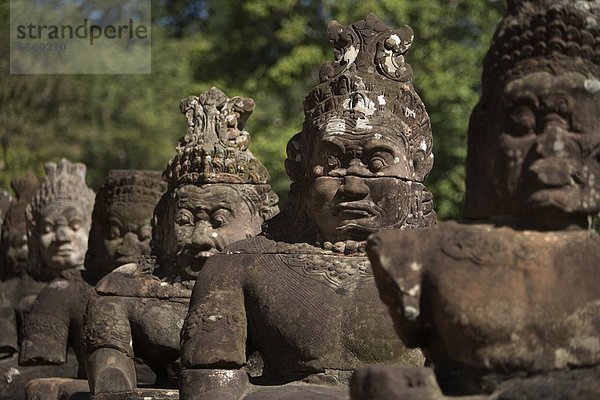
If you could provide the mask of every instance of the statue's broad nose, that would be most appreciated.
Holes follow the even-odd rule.
[[[364,178],[356,176],[348,175],[343,178],[343,183],[340,189],[342,200],[347,201],[353,201],[360,200],[368,196],[369,192],[369,187],[364,183]]]

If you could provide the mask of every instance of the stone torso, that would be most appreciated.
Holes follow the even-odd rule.
[[[383,233],[379,259],[396,266],[390,275],[397,282],[408,283],[404,292],[418,293],[413,284],[420,282],[420,316],[417,322],[419,329],[411,333],[406,331],[407,338],[427,348],[433,361],[439,369],[474,371],[512,374],[596,365],[600,360],[600,350],[597,326],[600,322],[600,282],[597,278],[600,271],[600,237],[594,231],[569,231],[543,232],[498,228],[491,225],[461,224],[449,222],[418,232]],[[403,249],[404,259],[396,259],[399,249]],[[404,304],[412,302],[408,295]]]
[[[47,364],[62,364],[67,362],[67,347],[72,346],[80,363],[81,373],[83,373],[83,356],[81,346],[81,335],[83,327],[83,317],[86,304],[93,291],[94,278],[81,276],[86,274],[81,271],[71,271],[67,278],[57,278],[50,282],[39,295],[25,321],[23,329],[24,337],[20,353],[20,362],[24,365]]]
[[[227,292],[229,284],[238,286],[241,290],[231,287],[232,291],[242,296],[248,325],[248,342],[251,349],[259,351],[265,360],[265,374],[271,378],[300,379],[308,375],[322,373],[329,374],[343,381],[350,370],[369,363],[388,363],[401,362],[411,364],[423,363],[419,351],[407,351],[395,334],[387,312],[378,297],[369,262],[365,256],[349,256],[337,255],[309,245],[293,245],[274,242],[263,237],[240,242],[238,247],[231,247],[227,254],[214,256],[205,266],[207,274],[217,273],[221,275],[236,276],[236,280],[224,278],[225,285],[218,289]],[[215,328],[225,330],[241,321],[235,311],[222,319],[228,323]]]
[[[118,349],[132,357],[139,357],[156,372],[159,380],[168,379],[165,375],[179,357],[179,336],[188,307],[191,291],[179,283],[170,283],[162,281],[150,273],[142,271],[134,264],[126,264],[103,278],[96,287],[97,294],[90,302],[86,313],[84,339],[88,351],[106,347]]]
[[[14,277],[5,281],[0,282],[0,305],[4,307],[8,307],[23,311],[29,311],[38,295],[48,283],[46,282],[37,281],[27,276],[23,276],[21,277]]]

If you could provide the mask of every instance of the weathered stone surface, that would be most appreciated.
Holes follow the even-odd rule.
[[[350,387],[352,399],[361,400],[367,399],[372,400],[403,399],[403,400],[440,399],[445,399],[437,384],[433,370],[428,368],[414,368],[402,366],[369,366],[356,371],[353,375]]]
[[[247,400],[312,400],[316,399],[325,400],[349,400],[348,388],[344,386],[332,386],[313,384],[291,383],[275,387],[263,388],[256,386],[252,392],[243,397]]]
[[[484,64],[483,95],[472,116],[469,132],[467,192],[463,223],[448,222],[423,230],[378,232],[369,242],[369,255],[382,300],[387,304],[400,337],[410,346],[422,347],[435,368],[437,380],[445,394],[491,394],[490,399],[543,398],[595,398],[600,396],[598,365],[600,361],[600,281],[594,278],[600,274],[600,235],[590,228],[590,220],[600,212],[600,131],[600,89],[600,60],[590,47],[600,32],[600,1],[580,1],[544,0],[538,1],[509,2],[509,11],[499,27]]]
[[[30,381],[26,387],[26,396],[28,400],[89,400],[89,388],[86,380],[65,378],[39,378]]]
[[[22,322],[26,314],[31,308],[38,295],[44,288],[48,282],[34,280],[31,276],[25,274],[19,277],[14,277],[6,281],[0,282],[0,358],[8,357],[19,350],[18,333],[22,327]]]
[[[321,82],[305,98],[305,121],[303,131],[292,138],[287,147],[286,169],[293,182],[285,214],[270,222],[264,235],[232,244],[225,252],[209,259],[199,274],[182,334],[182,361],[181,398],[186,400],[211,398],[246,399],[348,398],[347,384],[353,369],[372,363],[399,362],[406,365],[423,365],[421,352],[407,350],[397,338],[377,295],[370,266],[365,256],[365,239],[369,234],[382,228],[401,227],[405,229],[424,227],[435,222],[431,195],[422,183],[432,164],[430,121],[422,103],[411,84],[411,69],[403,58],[413,40],[412,30],[407,26],[391,31],[372,13],[366,19],[346,27],[332,21],[328,31],[335,48],[336,60],[321,67]],[[264,361],[263,376],[249,381],[243,368],[252,351],[259,351]]]
[[[91,396],[91,400],[179,400],[179,394],[177,390],[155,389],[136,389],[115,393],[101,393]]]
[[[50,365],[22,366],[18,365],[18,354],[14,354],[12,357],[0,360],[0,400],[26,400],[26,395],[25,388],[29,381],[39,378],[45,378],[57,376],[70,377],[77,377],[78,365],[75,355],[71,352],[67,358],[67,363],[62,365]]]
[[[600,367],[596,366],[595,368],[591,368],[555,371],[526,378],[517,378],[506,382],[500,385],[498,389],[490,396],[490,400],[532,400],[536,399],[559,400],[567,399],[588,400],[597,399],[600,392]]]
[[[90,387],[96,398],[123,398],[125,391],[132,397],[137,385],[136,373],[133,369],[133,357],[140,357],[157,375],[155,386],[169,389],[176,388],[179,371],[179,336],[188,307],[192,287],[197,274],[207,259],[223,250],[227,244],[258,234],[264,221],[278,213],[277,197],[268,184],[268,174],[264,167],[247,149],[250,134],[242,129],[254,106],[253,99],[239,97],[229,98],[216,87],[200,95],[184,99],[180,105],[188,123],[188,132],[179,142],[176,155],[170,162],[163,174],[169,189],[162,197],[155,209],[153,224],[152,257],[121,266],[98,283],[95,295],[88,307],[84,335],[88,356]],[[156,391],[151,396],[161,396],[166,392]]]
[[[598,280],[583,278],[597,275],[600,264],[600,238],[597,233],[588,231],[556,231],[551,233],[479,224],[462,224],[447,222],[419,232],[381,231],[370,243],[371,258],[383,301],[388,305],[399,334],[406,344],[425,348],[435,367],[440,384],[446,392],[458,393],[462,392],[477,393],[492,391],[497,383],[514,375],[572,367],[584,367],[598,363],[599,356],[596,344],[600,311]]]

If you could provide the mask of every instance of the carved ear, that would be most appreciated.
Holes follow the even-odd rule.
[[[262,206],[260,210],[260,216],[263,222],[267,221],[273,217],[277,214],[279,210],[277,206]]]
[[[287,157],[285,161],[285,168],[287,174],[294,183],[302,178],[302,164],[301,141],[301,136],[302,132],[301,132],[294,135],[288,142],[286,149]]]

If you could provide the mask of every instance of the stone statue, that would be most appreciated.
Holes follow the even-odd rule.
[[[29,252],[30,262],[36,273],[46,277],[54,278],[75,275],[75,271],[83,269],[89,231],[91,224],[91,214],[94,202],[94,193],[85,183],[86,168],[84,164],[78,163],[73,163],[63,158],[59,164],[49,163],[45,165],[46,176],[40,187],[27,208],[27,221]]]
[[[7,211],[2,228],[2,236],[0,245],[2,268],[0,277],[4,280],[21,275],[26,272],[28,253],[25,211],[30,200],[35,193],[39,185],[39,181],[36,175],[31,172],[21,178],[12,180],[11,185],[16,197]]]
[[[138,356],[157,373],[157,388],[176,388],[179,369],[179,335],[187,311],[192,288],[197,275],[206,260],[224,249],[227,244],[259,234],[263,222],[278,213],[277,197],[268,184],[268,174],[265,168],[247,149],[249,134],[242,127],[254,108],[253,99],[238,97],[229,98],[216,87],[197,96],[191,96],[181,101],[181,111],[187,117],[188,130],[177,146],[177,153],[163,173],[169,188],[156,206],[153,222],[152,257],[120,267],[100,281],[96,288],[97,294],[88,305],[84,335],[86,346],[90,388],[96,399],[145,398],[152,396],[146,392],[136,390],[137,385],[133,359]]]
[[[412,70],[403,58],[414,40],[410,26],[391,31],[372,13],[348,27],[332,21],[327,33],[335,47],[336,59],[321,68],[321,81],[305,98],[305,120],[302,132],[292,137],[287,148],[286,170],[292,181],[288,210],[269,223],[262,235],[229,246],[224,253],[210,258],[198,276],[182,334],[182,372],[180,378],[181,399],[265,399],[304,398],[335,399],[348,397],[346,384],[353,370],[366,364],[399,362],[408,365],[423,365],[420,351],[406,350],[396,336],[384,306],[380,303],[365,249],[365,240],[369,234],[383,228],[414,229],[428,226],[436,222],[431,195],[422,183],[433,164],[431,127],[424,106],[411,84]],[[250,382],[244,368],[250,355],[257,350],[264,360],[263,374]]]
[[[0,282],[0,358],[9,357],[19,350],[17,321],[23,318],[21,313],[29,311],[35,299],[46,283],[35,280],[26,272],[27,262],[27,244],[25,214],[25,210],[38,185],[38,179],[32,172],[23,177],[12,180],[11,184],[16,196],[6,214],[2,228],[2,236],[0,242],[0,249],[1,275],[4,280]]]
[[[32,290],[26,292],[21,289],[21,302],[26,305],[26,310],[21,310],[19,319],[21,343],[19,349],[19,360],[24,366],[18,365],[15,355],[2,364],[2,374],[7,378],[0,381],[0,392],[12,399],[21,399],[25,394],[24,389],[29,379],[53,376],[77,376],[77,361],[71,353],[71,359],[59,366],[32,366],[39,363],[38,353],[56,349],[56,340],[63,332],[50,314],[45,315],[39,311],[50,308],[55,313],[59,304],[48,305],[45,294],[53,287],[65,288],[63,282],[75,278],[83,267],[83,262],[86,249],[94,192],[85,185],[85,165],[62,159],[59,164],[51,163],[46,164],[46,176],[24,210],[26,217],[28,256],[26,273],[32,278],[25,287]],[[23,185],[33,189],[35,181],[31,176]],[[61,311],[70,310],[71,303],[62,306]],[[28,278],[23,276],[22,283]],[[64,354],[68,353],[65,345]]]
[[[85,290],[78,282],[83,280],[85,254],[88,246],[88,235],[90,230],[92,209],[94,202],[94,193],[85,183],[86,168],[84,164],[74,163],[62,158],[59,164],[51,163],[46,164],[46,177],[27,208],[27,231],[31,272],[46,281],[51,281],[39,295],[24,323],[24,334],[20,354],[20,365],[51,364],[60,364],[66,362],[67,346],[67,339],[69,332],[69,313],[77,308],[78,303],[86,301]],[[75,297],[67,299],[67,293],[75,289]]]
[[[110,170],[105,182],[96,195],[93,211],[91,215],[92,222],[89,237],[89,247],[85,255],[85,271],[81,271],[81,278],[72,280],[55,280],[40,296],[40,302],[34,309],[37,320],[51,326],[55,332],[50,339],[48,333],[40,330],[28,320],[29,331],[26,337],[34,349],[27,352],[29,359],[21,361],[28,363],[50,363],[61,364],[65,362],[67,344],[74,346],[82,368],[81,339],[84,312],[89,298],[94,292],[93,287],[102,276],[124,264],[137,261],[141,257],[150,255],[151,223],[154,207],[166,189],[166,184],[162,179],[160,171],[134,170]],[[60,378],[35,380],[26,388],[30,391],[46,393],[42,399],[56,398],[48,394],[58,391],[64,394],[73,390],[79,393],[87,390],[87,381]],[[154,382],[148,378],[153,375],[146,372],[145,382]]]
[[[482,96],[470,120],[464,221],[443,223],[422,231],[393,231],[380,233],[370,240],[369,251],[381,297],[388,306],[400,337],[411,347],[422,347],[433,363],[439,389],[431,379],[422,379],[422,390],[438,394],[411,398],[436,399],[445,395],[490,394],[495,399],[587,399],[600,398],[600,238],[589,222],[600,210],[600,1],[527,0],[509,2],[508,12],[498,28],[484,64]],[[361,371],[354,380],[354,399],[377,399],[365,392],[368,376],[383,378],[383,371]],[[394,381],[370,382],[371,387],[386,385],[400,387],[412,373],[398,369]]]

